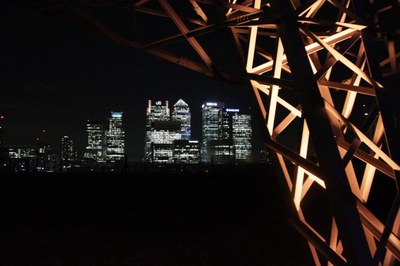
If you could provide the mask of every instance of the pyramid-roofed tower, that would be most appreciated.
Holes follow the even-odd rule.
[[[174,109],[172,113],[172,119],[176,121],[180,121],[181,123],[181,129],[182,139],[190,140],[191,138],[191,114],[189,105],[184,101],[180,98],[174,105]]]
[[[181,99],[179,99],[174,105],[174,107],[189,107],[189,106],[186,102]]]

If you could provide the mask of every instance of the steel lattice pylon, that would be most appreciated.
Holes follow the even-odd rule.
[[[252,92],[259,108],[266,134],[266,146],[276,154],[276,167],[285,185],[288,201],[288,206],[291,211],[290,221],[307,240],[316,265],[394,265],[400,261],[400,210],[399,180],[400,160],[399,149],[390,97],[396,89],[392,79],[398,76],[398,63],[400,54],[398,25],[386,23],[400,14],[399,1],[339,0],[269,0],[232,0],[228,1],[198,0],[177,1],[157,0],[122,1],[70,1],[73,8],[88,21],[109,37],[116,41],[209,76],[221,77],[227,80],[244,79]],[[229,33],[243,61],[243,75],[239,77],[219,67],[206,44],[206,39],[223,33]],[[101,15],[111,10],[126,12],[135,18],[135,38],[129,38],[121,35]],[[152,21],[151,28],[146,31],[140,23],[146,19]],[[175,48],[181,45],[185,45],[185,49]],[[173,27],[163,27],[169,22]],[[319,215],[315,218],[316,208]]]

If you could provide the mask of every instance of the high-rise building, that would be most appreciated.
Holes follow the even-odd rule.
[[[153,142],[159,143],[163,141],[160,140],[165,132],[166,131],[161,129],[162,125],[161,121],[162,122],[170,121],[170,115],[169,102],[165,100],[165,105],[162,104],[162,101],[156,101],[154,105],[153,105],[151,100],[148,100],[148,105],[146,111],[146,126],[145,141],[144,160],[151,163],[153,156]],[[158,130],[162,130],[162,132],[158,132]],[[155,128],[158,127],[158,129]]]
[[[85,160],[90,161],[99,162],[104,160],[104,146],[105,148],[104,141],[104,132],[102,123],[101,123],[97,121],[88,120],[86,125],[87,139],[87,144],[85,152],[84,157]]]
[[[252,137],[251,116],[247,114],[242,114],[239,109],[228,108],[224,108],[224,103],[211,103],[209,102],[202,105],[202,136],[201,161],[207,163],[214,163],[221,164],[234,162],[251,162],[252,158]]]
[[[180,132],[181,134],[181,138],[185,140],[190,140],[191,138],[191,114],[189,105],[181,99],[180,99],[174,104],[174,108],[172,114],[172,120],[181,122],[181,128]]]
[[[161,163],[172,163],[177,162],[177,158],[175,158],[175,145],[176,141],[184,140],[189,141],[191,138],[191,114],[189,106],[186,102],[180,99],[174,104],[174,108],[170,116],[170,110],[168,105],[168,101],[165,101],[165,105],[160,101],[158,101],[153,105],[149,99],[146,115],[146,126],[145,149],[145,153],[144,160],[148,162]],[[191,142],[189,146],[185,145],[185,147],[194,146]],[[186,151],[190,153],[194,151]],[[190,155],[191,159],[194,156]]]
[[[73,164],[76,160],[77,158],[77,154],[74,148],[74,144],[73,139],[69,136],[63,136],[61,140],[61,165],[63,170],[71,168]],[[39,153],[44,153],[45,155],[46,151],[40,152],[41,148],[39,148]],[[47,150],[50,148],[45,147],[42,149]],[[48,161],[47,158],[46,161]]]
[[[233,162],[235,153],[233,143],[232,120],[233,115],[240,111],[237,109],[223,108],[221,112],[219,113],[220,117],[220,123],[218,133],[218,138],[210,141],[211,159],[211,163],[224,164]]]
[[[123,112],[116,112],[112,111],[111,116],[108,120],[108,128],[106,132],[106,160],[112,162],[123,160],[125,157],[125,134],[123,126]]]
[[[220,140],[222,119],[222,111],[224,107],[224,103],[220,102],[207,102],[202,105],[202,132],[201,155],[201,161],[208,163],[213,160],[212,151],[212,142],[216,140]]]
[[[251,115],[242,113],[235,113],[232,117],[232,138],[234,151],[234,155],[235,161],[244,162],[252,162],[252,128]]]

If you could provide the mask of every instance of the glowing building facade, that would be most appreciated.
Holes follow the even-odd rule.
[[[172,114],[171,115],[167,100],[164,106],[161,101],[156,101],[154,105],[149,99],[146,114],[146,125],[145,148],[145,152],[144,161],[156,163],[180,163],[184,161],[192,163],[199,159],[198,142],[189,141],[191,138],[191,114],[189,105],[180,98],[173,106]]]
[[[200,159],[200,145],[198,141],[196,140],[187,140],[183,139],[181,140],[175,140],[173,144],[173,157],[174,163],[183,164],[195,164],[199,163]]]
[[[225,108],[223,103],[211,103],[209,102],[202,105],[202,136],[201,157],[202,162],[206,163],[227,164],[225,163],[239,162],[248,163],[252,161],[252,137],[251,116],[247,114],[241,114],[239,109]]]
[[[123,126],[123,112],[111,112],[111,116],[108,120],[108,128],[106,132],[106,161],[113,162],[123,160],[125,157],[125,134]]]
[[[248,114],[234,113],[232,117],[232,137],[234,152],[234,157],[236,162],[252,162],[252,126],[251,115]]]
[[[95,121],[88,120],[86,125],[87,139],[87,144],[84,156],[84,160],[99,162],[104,160],[104,132],[102,123]]]
[[[174,104],[174,108],[172,114],[172,120],[176,121],[180,121],[181,124],[181,128],[180,132],[181,134],[181,138],[185,140],[190,140],[191,138],[191,114],[189,105],[181,99],[180,99]]]
[[[207,102],[202,105],[202,132],[201,155],[201,161],[207,163],[211,162],[213,160],[212,155],[212,142],[220,139],[220,131],[222,120],[222,111],[224,107],[224,103],[220,102]]]
[[[146,123],[145,144],[144,157],[144,161],[151,162],[153,155],[152,149],[153,151],[153,143],[156,142],[160,143],[163,137],[161,132],[156,132],[155,125],[158,124],[154,122],[164,122],[170,120],[170,112],[169,105],[168,101],[165,101],[165,105],[162,104],[162,101],[156,101],[154,105],[153,105],[151,100],[148,100],[148,103],[146,111]]]
[[[154,121],[152,131],[150,132],[151,146],[151,157],[150,161],[156,163],[173,163],[173,141],[181,139],[181,124],[179,121],[175,121],[169,120],[171,121]]]

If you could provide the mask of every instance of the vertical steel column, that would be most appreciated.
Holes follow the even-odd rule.
[[[295,15],[289,1],[275,0],[271,0],[271,6],[278,13],[282,15],[277,23],[277,30],[278,34],[282,39],[285,50],[293,77],[297,84],[304,117],[307,122],[320,166],[324,173],[324,178],[328,198],[341,235],[345,252],[348,256],[348,263],[351,265],[358,265],[363,266],[372,265],[372,260],[356,206],[356,200],[351,191],[341,159],[334,136],[324,104],[323,100],[320,96],[318,86],[312,71],[299,30],[296,24]]]

